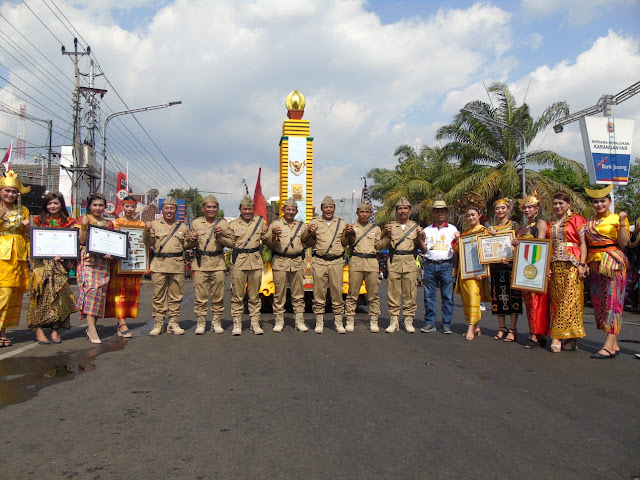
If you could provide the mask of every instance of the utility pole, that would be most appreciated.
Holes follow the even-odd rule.
[[[80,168],[82,168],[81,155],[80,122],[80,106],[79,102],[80,94],[80,88],[79,79],[80,75],[79,68],[79,59],[85,55],[90,55],[91,51],[89,45],[85,51],[78,50],[78,39],[74,38],[74,52],[67,52],[64,46],[61,47],[62,54],[70,57],[74,65],[74,73],[75,85],[73,99],[74,97],[74,138],[73,161],[72,173],[73,197],[73,204],[72,208],[74,217],[79,217],[81,204],[80,201]]]
[[[47,192],[51,192],[52,186],[52,125],[53,121],[48,119],[49,133],[49,137],[48,160],[48,171],[46,187]]]

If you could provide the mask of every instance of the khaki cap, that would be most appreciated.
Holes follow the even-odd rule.
[[[292,198],[289,198],[284,202],[283,207],[293,207],[298,208],[298,205],[296,201]]]
[[[172,197],[171,196],[167,196],[163,203],[163,207],[165,205],[173,205],[177,207],[178,205],[177,201]]]
[[[403,206],[411,206],[411,204],[409,201],[406,197],[400,197],[397,202],[396,205],[396,207]]]
[[[216,197],[210,194],[203,198],[203,206],[208,203],[215,203],[217,206],[219,203]]]
[[[254,204],[253,200],[249,195],[245,195],[242,199],[240,203],[240,206],[254,206]]]
[[[325,196],[321,203],[321,207],[323,205],[334,205],[335,207],[335,202],[333,198],[330,196]]]
[[[370,204],[366,202],[362,202],[358,204],[357,211],[372,211],[372,208]]]

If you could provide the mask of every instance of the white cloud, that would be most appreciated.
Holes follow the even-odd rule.
[[[575,25],[581,25],[586,23],[596,17],[604,10],[609,11],[621,6],[632,6],[638,4],[638,0],[565,0],[560,2],[556,0],[522,0],[522,6],[526,13],[536,16],[545,17],[560,12],[567,11],[569,23]]]
[[[541,34],[535,32],[526,36],[522,41],[523,44],[529,47],[534,51],[539,49],[543,42],[544,38]]]

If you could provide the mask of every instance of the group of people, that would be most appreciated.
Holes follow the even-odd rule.
[[[62,194],[46,193],[40,214],[33,219],[33,226],[56,228],[79,228],[80,260],[33,259],[29,269],[28,241],[30,218],[28,210],[20,204],[20,194],[29,191],[11,170],[0,181],[0,347],[12,345],[4,330],[18,325],[23,294],[30,288],[27,323],[39,344],[60,343],[59,328],[68,328],[71,313],[78,311],[87,324],[86,337],[92,343],[101,343],[95,324],[100,317],[118,318],[117,335],[128,338],[134,336],[125,319],[137,318],[141,275],[119,274],[116,259],[87,251],[86,245],[89,225],[112,229],[139,228],[144,230],[144,244],[153,251],[150,269],[153,288],[153,327],[149,335],[185,334],[179,323],[184,284],[184,250],[194,249],[193,273],[195,297],[196,334],[204,335],[209,307],[211,311],[211,331],[221,335],[226,266],[224,249],[231,249],[231,298],[232,335],[241,335],[245,292],[248,300],[251,333],[262,335],[259,292],[262,276],[261,245],[269,247],[275,287],[273,310],[275,316],[274,333],[285,328],[285,304],[289,290],[297,331],[309,331],[304,319],[304,256],[307,248],[312,250],[314,333],[323,334],[328,291],[337,333],[354,332],[356,306],[363,282],[369,305],[369,331],[377,333],[380,312],[378,251],[388,249],[388,303],[390,322],[386,333],[399,331],[401,315],[406,333],[414,333],[418,274],[415,258],[422,251],[425,313],[423,333],[436,332],[436,290],[441,289],[441,333],[451,334],[454,286],[461,296],[465,318],[469,325],[464,338],[471,341],[480,334],[481,302],[490,300],[499,328],[494,340],[516,342],[518,316],[526,305],[530,333],[525,349],[546,345],[546,336],[551,338],[550,351],[576,350],[576,340],[585,336],[583,324],[583,279],[589,275],[597,327],[605,332],[605,343],[592,357],[612,360],[620,349],[617,342],[622,320],[628,263],[622,250],[629,243],[629,224],[625,213],[609,213],[611,188],[588,190],[596,215],[588,220],[571,211],[571,198],[562,191],[553,196],[553,216],[548,222],[539,218],[539,199],[531,194],[518,202],[526,220],[523,226],[510,219],[514,203],[505,197],[494,202],[495,225],[487,220],[484,201],[477,194],[466,194],[457,205],[470,227],[461,234],[447,219],[452,207],[437,199],[430,208],[435,220],[424,228],[409,218],[411,203],[402,197],[395,206],[396,219],[382,228],[369,222],[373,210],[367,202],[357,206],[357,222],[348,223],[335,215],[335,202],[329,195],[321,201],[321,214],[307,223],[296,219],[299,207],[294,199],[285,200],[281,217],[268,226],[261,216],[254,215],[253,199],[246,195],[239,204],[239,217],[230,222],[218,217],[218,201],[212,194],[203,199],[202,215],[188,227],[177,219],[177,202],[169,196],[161,206],[161,218],[148,223],[135,219],[136,198],[128,197],[122,201],[124,216],[111,221],[104,217],[106,199],[100,194],[89,195],[86,215],[76,219],[69,217]],[[459,236],[473,234],[492,234],[508,230],[516,231],[514,245],[524,238],[551,238],[552,254],[548,293],[522,292],[511,288],[511,263],[491,263],[489,278],[461,278],[458,271]],[[350,247],[348,294],[343,302],[344,248]],[[78,284],[77,299],[69,287],[69,269],[76,268]],[[51,328],[50,340],[43,331]]]

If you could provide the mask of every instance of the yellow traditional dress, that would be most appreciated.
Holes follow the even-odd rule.
[[[601,218],[593,217],[587,221],[585,232],[588,248],[587,262],[590,270],[590,289],[597,328],[602,330],[607,334],[619,335],[621,326],[625,299],[627,269],[629,265],[626,255],[618,245],[617,241],[620,228],[620,220],[618,214],[609,212]],[[625,219],[624,227],[629,235],[630,230],[628,219]]]
[[[142,275],[132,274],[119,274],[117,269],[118,261],[112,261],[104,317],[122,319],[138,317],[138,313],[140,290]],[[113,222],[115,229],[131,227],[144,229],[145,225],[143,221],[137,220],[130,221],[122,217],[114,220]]]
[[[490,301],[491,298],[489,288],[489,281],[487,277],[480,280],[474,278],[462,280],[460,274],[461,270],[459,267],[455,292],[460,294],[466,321],[473,325],[477,324],[481,318],[481,314],[480,305],[482,301]],[[478,225],[464,232],[460,235],[466,235],[471,233],[482,234],[486,234],[487,230],[483,225]],[[454,246],[455,249],[459,249],[459,240]]]
[[[0,329],[15,327],[19,326],[23,294],[29,289],[29,269],[28,265],[29,243],[25,226],[21,223],[25,219],[29,219],[29,212],[26,206],[22,208],[9,211],[0,219]]]

